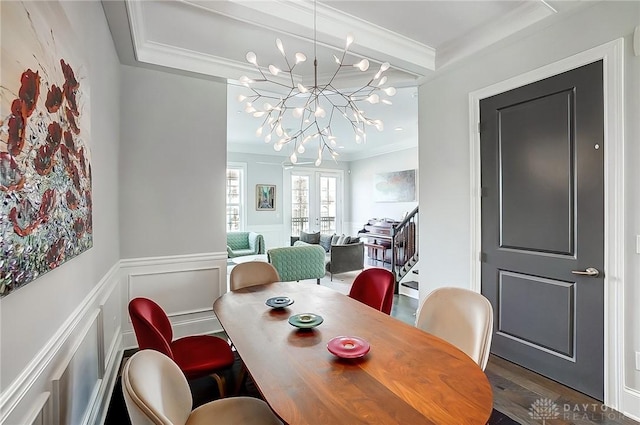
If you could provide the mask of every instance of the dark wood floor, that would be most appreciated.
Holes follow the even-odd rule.
[[[547,425],[589,425],[593,424],[610,425],[640,425],[640,423],[632,420],[618,412],[605,407],[598,401],[558,383],[498,357],[491,355],[486,371],[494,392],[494,408],[505,414],[521,424],[533,424],[538,425],[543,423],[543,416]],[[548,413],[535,413],[532,409],[532,405],[537,402],[541,405],[546,402],[549,407]]]

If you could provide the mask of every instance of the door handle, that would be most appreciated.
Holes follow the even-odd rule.
[[[590,267],[583,271],[577,270],[572,270],[572,273],[576,275],[582,275],[591,277],[595,277],[599,276],[600,273],[596,268]]]

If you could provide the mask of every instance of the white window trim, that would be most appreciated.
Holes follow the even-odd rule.
[[[240,186],[240,200],[241,210],[240,231],[244,231],[247,227],[248,204],[247,203],[247,182],[248,178],[247,171],[247,163],[241,162],[227,162],[226,169],[242,169],[242,180]],[[225,201],[227,194],[226,182],[225,185]],[[226,222],[225,225],[226,228]]]

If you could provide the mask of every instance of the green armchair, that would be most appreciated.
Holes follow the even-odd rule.
[[[263,235],[253,232],[227,232],[227,249],[228,257],[231,258],[242,256],[250,255],[265,254],[265,245]]]
[[[306,245],[275,248],[267,250],[268,260],[276,269],[280,277],[281,281],[296,281],[310,279],[316,279],[318,285],[321,279],[325,274],[325,250],[319,245]]]

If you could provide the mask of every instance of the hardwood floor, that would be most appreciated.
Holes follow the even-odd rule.
[[[494,408],[498,410],[523,425],[530,424],[538,425],[544,423],[551,425],[561,425],[565,424],[586,425],[596,424],[607,425],[640,425],[640,423],[630,419],[619,412],[605,407],[598,401],[581,393],[496,356],[491,355],[488,365],[485,371],[492,385],[494,393]],[[533,411],[533,403],[537,403],[542,408],[547,407],[546,414],[541,410],[537,413]]]

